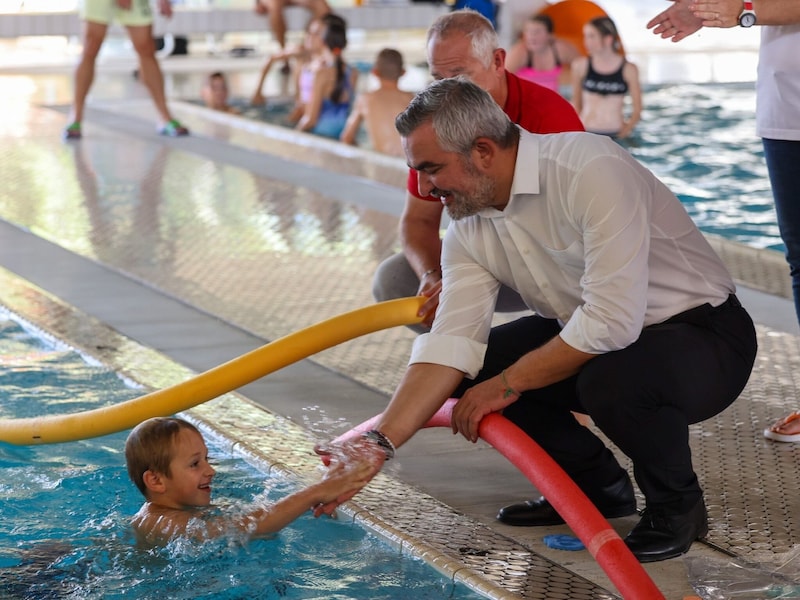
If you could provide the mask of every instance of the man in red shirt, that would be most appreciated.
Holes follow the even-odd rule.
[[[532,82],[520,79],[504,69],[506,50],[499,48],[497,35],[489,20],[478,13],[468,9],[448,13],[438,18],[427,31],[427,51],[431,74],[436,80],[463,75],[488,92],[514,122],[532,133],[553,133],[585,130],[574,108],[559,94]],[[373,283],[373,296],[379,301],[424,294],[430,299],[422,306],[420,314],[426,316],[424,323],[416,328],[420,333],[429,330],[438,304],[441,287],[441,241],[440,232],[443,206],[437,197],[419,195],[417,172],[410,168],[404,210],[400,222],[400,235],[403,252],[388,258],[378,268]],[[502,312],[527,310],[517,292],[503,286],[495,309]]]

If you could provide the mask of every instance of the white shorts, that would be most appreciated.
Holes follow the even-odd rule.
[[[82,0],[80,12],[81,20],[108,25],[114,21],[124,26],[142,26],[151,25],[153,21],[153,12],[150,5],[150,0],[131,0],[131,7],[128,11],[119,7],[117,0]]]

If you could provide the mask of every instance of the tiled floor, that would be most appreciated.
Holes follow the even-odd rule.
[[[66,119],[63,108],[42,106],[42,92],[26,93],[22,76],[16,75],[0,119],[0,264],[142,344],[160,351],[196,371],[204,371],[264,343],[330,317],[371,303],[370,281],[376,265],[396,247],[396,219],[402,204],[403,163],[375,157],[370,153],[281,132],[176,103],[176,112],[194,131],[188,139],[166,139],[155,136],[152,109],[123,74],[102,82],[86,120],[84,141],[64,144],[58,137]],[[776,564],[800,539],[800,449],[764,441],[759,432],[773,419],[796,407],[798,331],[787,296],[782,257],[714,241],[736,276],[745,283],[740,295],[759,323],[760,354],[755,372],[741,399],[721,416],[691,428],[692,443],[712,522],[707,544],[695,544],[689,556],[725,560],[731,554]],[[392,507],[401,531],[408,531],[483,572],[508,590],[526,598],[610,598],[615,589],[586,552],[571,553],[545,548],[543,534],[569,532],[566,526],[537,530],[502,527],[493,518],[499,505],[532,496],[529,482],[485,443],[472,446],[440,430],[423,431],[401,451],[389,474],[396,478],[362,501],[377,512]],[[342,344],[243,388],[242,393],[276,414],[287,416],[317,439],[326,439],[381,411],[405,364],[412,334],[401,327]],[[677,559],[645,567],[669,599],[691,593],[684,560]],[[62,90],[63,77],[30,78],[32,84]],[[636,520],[628,517],[612,523],[623,534]],[[57,90],[43,101],[61,105],[63,96]],[[409,493],[407,482],[433,497]]]

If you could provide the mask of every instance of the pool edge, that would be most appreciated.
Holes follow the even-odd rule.
[[[0,305],[39,333],[88,356],[137,384],[150,389],[165,388],[195,376],[195,372],[158,351],[138,343],[12,272],[0,266]],[[300,482],[312,481],[320,468],[319,458],[311,451],[314,441],[312,433],[286,418],[276,414],[234,391],[180,413],[229,450],[266,473],[278,472],[281,476]],[[403,554],[423,560],[442,575],[494,600],[510,600],[523,598],[483,576],[479,571],[394,526],[390,521],[379,514],[375,507],[389,488],[407,501],[410,495],[418,496],[428,515],[433,504],[443,511],[453,511],[429,495],[384,473],[380,473],[362,495],[370,500],[364,504],[350,501],[337,510],[354,523],[364,527]]]

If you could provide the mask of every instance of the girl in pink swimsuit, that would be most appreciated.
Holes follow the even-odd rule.
[[[522,39],[513,46],[506,59],[505,68],[518,76],[558,92],[563,71],[579,53],[572,44],[556,39],[553,34],[553,23],[548,15],[534,15],[525,22],[522,34]]]

